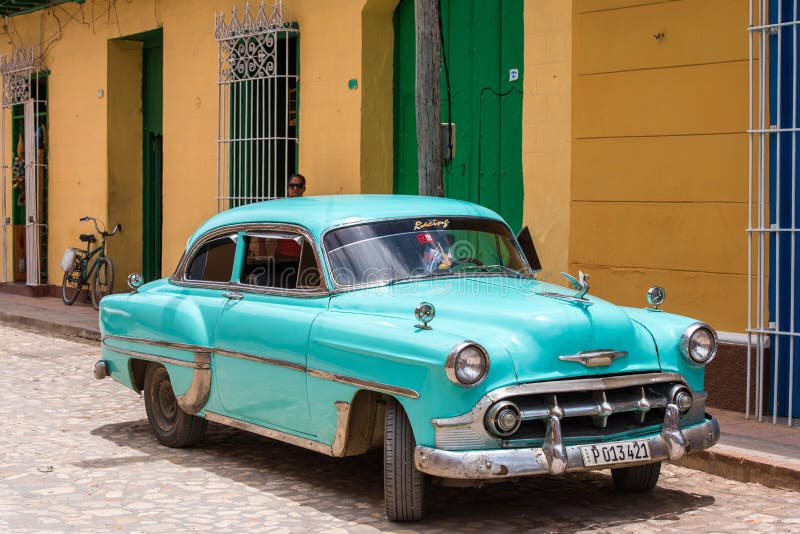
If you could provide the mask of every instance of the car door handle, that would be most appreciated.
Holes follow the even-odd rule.
[[[234,291],[227,291],[223,293],[223,297],[227,298],[231,300],[241,300],[245,297],[242,293]]]

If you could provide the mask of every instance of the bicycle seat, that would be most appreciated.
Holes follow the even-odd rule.
[[[96,242],[96,237],[92,234],[80,234],[79,238],[81,242],[94,243]]]

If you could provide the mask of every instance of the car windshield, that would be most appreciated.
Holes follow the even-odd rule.
[[[400,219],[355,225],[330,231],[323,238],[334,281],[339,285],[348,286],[442,276],[470,275],[528,277],[532,274],[513,237],[506,226],[497,220],[463,217],[443,217],[426,219]]]

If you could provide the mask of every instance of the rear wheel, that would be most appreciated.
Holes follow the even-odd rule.
[[[91,284],[91,296],[92,304],[95,309],[99,309],[99,304],[103,297],[111,293],[114,282],[114,269],[113,264],[108,257],[103,257],[98,260],[97,266],[97,270]]]
[[[422,519],[425,514],[425,475],[416,468],[414,461],[414,452],[416,445],[411,425],[401,405],[393,398],[389,398],[386,405],[385,416],[384,451],[384,481],[385,507],[387,518],[393,521],[414,521]]]
[[[82,280],[81,278],[82,272],[77,261],[71,270],[65,272],[62,279],[61,293],[63,302],[67,305],[72,305],[77,299],[80,293],[82,285]]]
[[[201,439],[207,427],[207,420],[184,412],[178,404],[172,388],[168,372],[164,367],[158,364],[149,363],[145,373],[144,390],[145,406],[148,420],[159,442],[164,445],[175,448],[186,447],[192,445]]]
[[[661,466],[661,462],[629,467],[612,469],[612,475],[616,491],[629,492],[647,492],[653,490],[658,482]]]

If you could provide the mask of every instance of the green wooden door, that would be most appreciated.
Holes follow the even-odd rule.
[[[448,102],[447,76],[443,65],[441,87],[441,121],[455,124],[455,159],[444,164],[445,196],[476,202],[499,212],[516,231],[522,224],[523,190],[521,146],[522,127],[523,5],[523,0],[442,0],[443,34],[450,81],[450,97]],[[415,110],[415,67],[414,0],[401,0],[394,14],[395,45],[394,74],[394,192],[405,194],[418,193]]]
[[[162,235],[162,205],[163,121],[163,45],[162,32],[157,30],[144,35],[143,40],[142,93],[143,132],[143,242],[142,256],[143,272],[146,282],[161,277]]]

